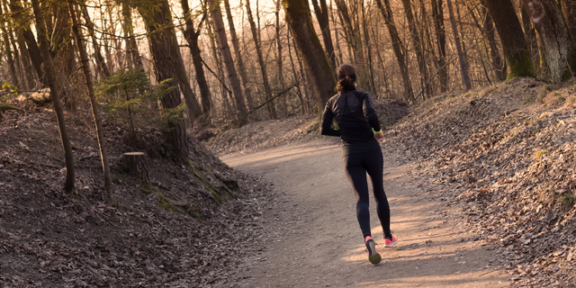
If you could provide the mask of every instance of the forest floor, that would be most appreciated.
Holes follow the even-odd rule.
[[[448,286],[471,287],[573,287],[576,282],[576,220],[576,111],[575,84],[570,82],[556,88],[536,79],[520,79],[471,91],[445,93],[411,108],[410,114],[387,129],[381,143],[385,157],[385,186],[392,208],[392,228],[401,240],[396,248],[382,250],[385,262],[373,268],[367,260],[355,216],[354,199],[344,175],[338,146],[333,139],[312,138],[306,143],[293,144],[268,150],[254,149],[221,156],[225,162],[236,168],[271,180],[280,194],[271,210],[264,211],[264,234],[260,236],[259,253],[246,259],[234,276],[240,287],[378,287]],[[286,136],[281,133],[269,134],[256,132],[254,137],[273,143]],[[382,241],[381,230],[373,212],[372,224],[377,243]],[[219,147],[216,152],[226,151],[227,143],[216,138],[207,147]]]
[[[127,145],[133,140],[125,124],[106,121],[104,127],[113,180],[112,201],[103,199],[102,170],[91,116],[88,109],[66,114],[75,162],[76,188],[73,193],[63,192],[65,165],[55,117],[49,104],[39,108],[33,105],[18,111],[8,111],[0,123],[0,287],[221,287],[229,282],[230,267],[236,267],[247,253],[253,253],[255,238],[262,233],[261,210],[272,204],[272,187],[265,181],[232,170],[190,136],[190,163],[175,163],[162,155],[163,134],[153,127],[144,127],[138,131],[143,148],[138,150],[146,153],[149,181],[145,183],[126,172],[122,155],[135,149]]]

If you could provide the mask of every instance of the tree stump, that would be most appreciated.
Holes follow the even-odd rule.
[[[127,171],[132,175],[138,178],[145,183],[149,183],[149,179],[146,162],[146,157],[145,153],[141,152],[129,152],[123,154],[124,161]]]

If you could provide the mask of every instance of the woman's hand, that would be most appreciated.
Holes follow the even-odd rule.
[[[375,131],[374,136],[377,140],[379,140],[383,138],[383,135],[382,131],[379,131],[377,134]]]

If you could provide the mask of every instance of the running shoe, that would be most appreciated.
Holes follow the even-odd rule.
[[[397,236],[396,238],[396,235],[392,234],[392,240],[385,238],[385,248],[390,248],[397,244],[399,240]]]
[[[369,236],[367,236],[365,240],[366,249],[368,253],[368,257],[370,262],[375,265],[381,262],[381,255],[377,252],[376,248],[376,244],[373,239]]]

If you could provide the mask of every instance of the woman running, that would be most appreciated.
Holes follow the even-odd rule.
[[[368,253],[369,261],[373,264],[378,264],[382,258],[375,248],[376,244],[371,236],[371,232],[369,208],[369,194],[366,173],[370,176],[372,181],[378,216],[383,227],[385,247],[392,247],[398,242],[398,238],[390,232],[390,211],[388,201],[384,191],[383,182],[383,157],[380,146],[377,140],[383,137],[380,124],[374,109],[371,93],[355,90],[356,72],[353,66],[345,64],[337,68],[338,79],[337,89],[339,93],[328,100],[323,116],[322,127],[322,135],[341,137],[343,145],[343,159],[346,175],[351,185],[357,200],[356,210],[358,219]],[[330,126],[335,118],[339,129],[334,129]]]

